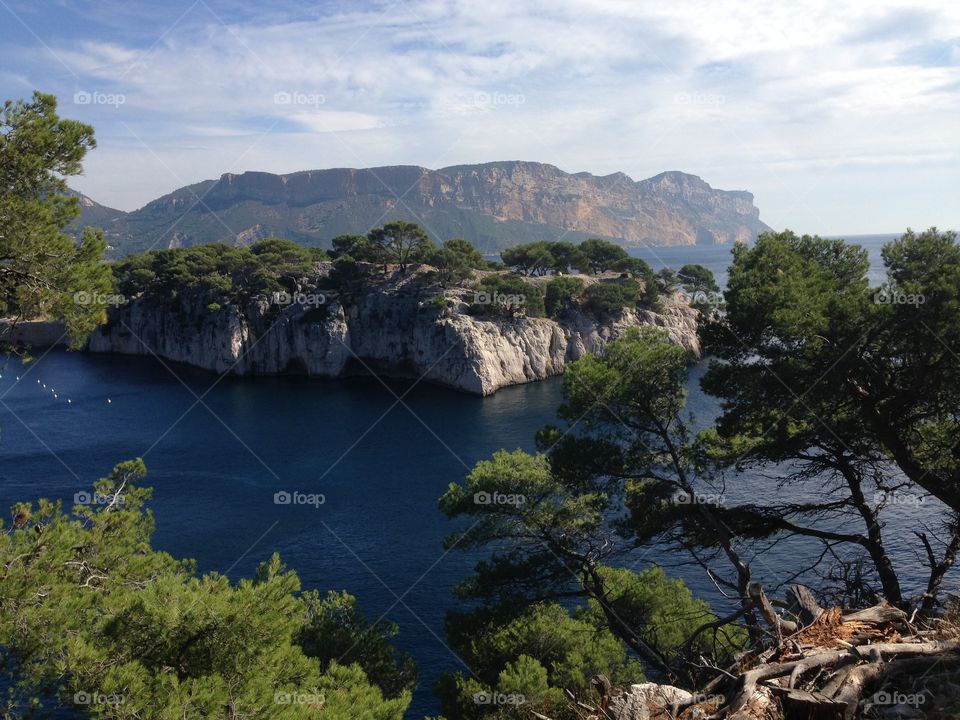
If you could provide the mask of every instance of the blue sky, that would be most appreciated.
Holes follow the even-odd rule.
[[[672,168],[699,175],[717,188],[751,190],[768,225],[824,234],[895,232],[908,226],[960,228],[960,3],[834,2],[708,2],[625,0],[401,0],[381,3],[223,2],[219,0],[95,1],[0,0],[0,90],[5,98],[27,97],[35,88],[58,95],[62,114],[93,123],[99,144],[73,185],[102,203],[129,210],[182,185],[247,170],[283,172],[329,167],[416,164],[430,167],[508,159],[547,161],[571,172],[626,173],[637,180]]]

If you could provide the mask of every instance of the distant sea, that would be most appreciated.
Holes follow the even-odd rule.
[[[452,585],[468,575],[481,554],[443,551],[442,539],[455,528],[437,509],[436,501],[450,482],[460,481],[474,464],[501,447],[534,450],[534,431],[554,419],[561,388],[558,379],[505,389],[485,400],[422,384],[363,377],[335,382],[295,378],[223,379],[183,366],[165,367],[150,358],[91,356],[52,350],[28,368],[9,360],[0,379],[0,505],[51,496],[69,503],[120,460],[142,456],[151,472],[146,482],[154,487],[155,546],[177,556],[197,558],[201,570],[227,572],[233,579],[249,575],[276,551],[308,588],[345,589],[357,596],[370,621],[384,614],[401,626],[398,644],[415,656],[422,679],[407,717],[421,718],[438,710],[430,688],[440,672],[464,667],[447,645],[442,626],[445,612],[453,606]],[[655,268],[700,262],[725,281],[729,246],[657,248],[635,252]],[[658,546],[636,550],[637,567],[659,562],[722,610],[726,605],[700,571],[683,563],[686,558]],[[779,582],[816,548],[795,544],[769,549],[753,559],[757,574],[768,583]],[[727,494],[759,500],[788,492],[756,477],[739,476]],[[703,363],[692,370],[689,407],[701,421],[710,421],[717,405],[698,390]],[[273,504],[275,492],[323,493],[325,502],[317,507]],[[921,566],[906,546],[895,555],[900,569],[916,587]],[[893,235],[849,238],[870,248],[876,278],[880,278],[879,249]],[[921,519],[906,509],[887,534],[906,537]]]
[[[632,248],[628,251],[632,256],[639,257],[648,262],[655,271],[667,266],[676,270],[688,263],[695,263],[703,265],[712,271],[721,287],[726,287],[729,265],[732,259],[732,245],[709,245],[705,246],[676,246],[666,247]],[[873,285],[879,284],[884,278],[880,253],[883,245],[897,238],[900,234],[884,234],[882,235],[860,235],[842,236],[849,242],[858,244],[868,249],[871,259],[870,278]]]
[[[687,263],[701,264],[711,270],[721,288],[726,286],[732,248],[731,243],[721,245],[710,245],[627,248],[628,253],[632,256],[643,258],[655,271],[667,266],[677,270]],[[854,235],[842,236],[847,241],[867,248],[871,257],[870,279],[873,284],[879,284],[884,278],[880,253],[883,245],[899,237],[899,233],[893,234]],[[484,256],[489,260],[500,261],[498,253]],[[823,236],[827,237],[842,237],[840,236]]]

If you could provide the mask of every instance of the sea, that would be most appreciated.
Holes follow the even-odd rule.
[[[305,589],[343,589],[356,596],[369,620],[385,617],[400,625],[397,644],[415,657],[421,678],[407,717],[420,718],[438,711],[431,687],[441,672],[466,669],[449,645],[442,630],[445,613],[457,606],[452,587],[468,575],[483,553],[444,550],[442,542],[458,526],[439,511],[436,501],[450,483],[461,481],[474,465],[500,448],[534,450],[534,432],[552,421],[561,398],[561,380],[555,379],[504,389],[484,399],[417,382],[368,377],[329,381],[289,377],[251,378],[225,377],[144,357],[110,356],[51,350],[28,366],[8,359],[0,378],[0,506],[46,497],[70,503],[120,461],[142,456],[150,472],[144,483],[154,487],[155,547],[177,556],[195,558],[201,571],[225,572],[233,580],[248,576],[275,552],[298,574]],[[659,563],[720,610],[730,605],[698,567],[670,547],[639,547],[629,560],[637,569]],[[816,557],[816,543],[785,543],[748,551],[758,579],[772,586],[785,584],[804,558]],[[888,528],[898,566],[912,589],[919,589],[923,570],[912,543],[912,531],[931,518],[922,508],[899,507]],[[656,268],[700,262],[725,283],[729,246],[646,248],[634,252]],[[793,491],[767,479],[744,474],[732,480],[726,491],[732,500],[782,496]],[[707,365],[704,361],[691,369],[689,408],[699,423],[707,423],[717,412],[716,402],[700,391],[698,382]],[[870,249],[874,281],[883,279],[879,250],[893,235],[848,238]]]

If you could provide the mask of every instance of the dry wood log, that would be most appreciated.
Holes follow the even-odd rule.
[[[751,583],[748,587],[748,593],[750,598],[759,610],[766,623],[773,629],[778,638],[795,633],[799,628],[795,622],[782,618],[775,610],[773,606],[765,594],[762,587],[759,583]]]
[[[880,663],[871,663],[873,664],[859,666],[851,669],[845,674],[843,682],[833,699],[845,707],[844,718],[848,719],[854,717],[860,701],[863,696],[866,686],[880,675],[885,667]]]
[[[761,687],[754,690],[741,708],[726,717],[730,720],[773,720],[781,716],[779,706],[770,688]]]
[[[904,692],[929,698],[941,697],[945,686],[959,699],[960,664],[960,633],[954,624],[946,622],[917,629],[903,610],[884,604],[853,612],[821,608],[807,587],[791,586],[785,606],[789,617],[780,616],[758,583],[748,587],[749,600],[773,630],[774,643],[739,656],[736,663],[728,669],[713,668],[719,675],[702,689],[714,693],[732,685],[726,703],[718,694],[708,710],[698,698],[705,698],[671,686],[646,683],[618,693],[600,678],[593,680],[602,700],[597,719],[614,717],[689,718],[711,712],[714,720],[773,720],[785,717],[851,720],[872,703],[876,692]],[[933,668],[943,669],[933,682]],[[712,667],[705,658],[703,667]]]
[[[834,718],[840,720],[844,715],[846,707],[820,693],[797,689],[771,686],[771,690],[780,697],[781,704],[788,717],[799,717],[818,718],[818,720],[830,720]]]
[[[788,590],[786,596],[789,610],[800,622],[801,627],[809,626],[823,613],[823,609],[819,604],[811,591],[806,587],[802,585],[793,585]]]
[[[798,679],[811,671],[827,667],[831,668],[852,657],[857,660],[878,663],[880,658],[887,657],[948,654],[960,652],[960,640],[946,641],[879,643],[817,653],[796,661],[763,665],[753,669],[743,674],[738,690],[727,708],[728,717],[732,717],[752,699],[760,682],[790,676],[788,687],[792,688]]]
[[[848,622],[853,621],[878,624],[887,623],[904,623],[908,620],[906,613],[899,609],[891,606],[883,605],[879,605],[850,613],[843,616],[843,621]]]

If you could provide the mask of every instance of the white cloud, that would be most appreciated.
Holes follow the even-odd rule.
[[[423,164],[429,166],[514,158],[543,160],[573,171],[626,172],[638,179],[669,168],[699,173],[716,186],[752,189],[768,223],[795,217],[797,195],[831,210],[810,213],[803,229],[827,232],[862,223],[922,223],[956,224],[942,189],[933,188],[930,201],[902,209],[885,204],[879,215],[847,219],[833,201],[836,191],[869,193],[849,183],[863,166],[923,183],[944,158],[954,158],[960,135],[955,119],[960,99],[956,38],[960,37],[960,4],[922,10],[888,0],[785,3],[605,0],[468,1],[414,0],[310,18],[311,8],[292,16],[273,7],[244,9],[248,14],[220,18],[202,2],[167,33],[174,16],[149,40],[126,46],[117,35],[61,39],[49,44],[90,89],[125,94],[122,108],[67,106],[68,113],[94,122],[100,143],[79,186],[99,201],[132,208],[180,184],[248,169],[283,171],[341,165]],[[0,82],[22,95],[21,75],[65,98],[79,86],[27,35],[19,62]],[[304,101],[276,102],[278,92]],[[133,133],[151,148],[146,153]]]

